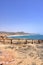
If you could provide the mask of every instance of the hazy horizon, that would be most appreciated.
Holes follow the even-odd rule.
[[[43,0],[0,0],[0,31],[13,32],[21,32],[22,31],[28,33],[34,33],[43,34]]]

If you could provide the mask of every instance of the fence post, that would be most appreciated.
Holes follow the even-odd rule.
[[[12,43],[12,38],[11,40],[11,45]]]

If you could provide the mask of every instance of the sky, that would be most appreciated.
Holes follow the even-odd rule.
[[[38,33],[43,34],[43,0],[0,0],[0,31],[14,32],[22,32],[20,31],[24,32],[33,33]]]

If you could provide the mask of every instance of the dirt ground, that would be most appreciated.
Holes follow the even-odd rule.
[[[34,43],[33,44],[29,43],[25,44],[12,44],[8,43],[4,44],[5,43],[0,42],[0,65],[2,63],[4,65],[43,65],[43,43],[38,44]]]

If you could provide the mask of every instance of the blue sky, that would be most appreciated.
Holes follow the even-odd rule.
[[[0,31],[7,31],[11,32],[9,31],[14,32],[18,32],[22,31],[32,33],[38,33],[43,34],[43,0],[0,0]]]

